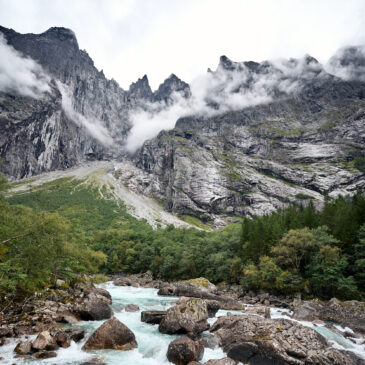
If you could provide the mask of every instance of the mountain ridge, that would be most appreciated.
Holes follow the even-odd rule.
[[[329,61],[333,74],[310,55],[297,59],[256,62],[235,62],[221,55],[216,71],[207,72],[200,84],[187,84],[172,73],[153,93],[146,74],[130,86],[128,91],[121,89],[115,81],[106,79],[102,71],[98,71],[86,52],[79,49],[75,34],[69,29],[54,27],[39,35],[29,34],[22,35],[1,26],[0,31],[14,48],[38,62],[54,78],[65,86],[66,91],[62,92],[54,81],[48,94],[39,100],[2,92],[0,107],[0,154],[4,162],[2,169],[9,177],[21,178],[47,171],[74,166],[90,160],[132,161],[134,166],[118,171],[119,180],[133,191],[163,201],[165,209],[174,213],[193,215],[205,221],[213,220],[218,225],[237,216],[265,214],[294,202],[322,204],[325,195],[351,194],[365,187],[364,173],[356,168],[355,160],[364,158],[365,132],[365,84],[362,80],[362,47],[350,47],[342,50]],[[161,115],[176,125],[168,131],[161,131],[156,137],[146,140],[131,157],[123,147],[134,129],[134,116],[141,112],[142,129]],[[113,142],[108,146],[97,136],[104,132]],[[340,78],[342,68],[346,66],[347,74]],[[64,105],[68,97],[70,106]]]

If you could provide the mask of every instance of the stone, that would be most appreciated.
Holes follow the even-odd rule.
[[[285,319],[269,319],[255,315],[235,315],[237,316],[220,317],[209,330],[216,334],[220,339],[222,346],[228,357],[236,361],[252,364],[283,364],[303,365],[307,364],[328,365],[357,365],[365,363],[355,355],[340,351],[329,346],[325,338],[311,328],[304,326],[297,322]]]
[[[209,323],[207,322],[208,316],[208,311],[206,302],[201,299],[191,299],[185,303],[178,304],[168,309],[166,315],[159,324],[159,331],[166,334],[185,333],[191,336],[195,336],[199,333],[209,329]]]
[[[81,329],[74,328],[70,328],[65,330],[65,332],[70,336],[71,340],[72,340],[77,343],[78,342],[79,342],[84,338],[85,334],[85,330]]]
[[[50,358],[57,357],[57,353],[53,351],[43,351],[41,352],[37,352],[33,354],[33,358],[34,357],[38,359],[46,359]]]
[[[121,322],[114,317],[112,317],[101,325],[88,339],[84,345],[82,350],[92,350],[109,349],[127,351],[135,348],[138,346],[136,341],[135,336],[131,330]]]
[[[64,288],[66,285],[65,281],[60,279],[57,279],[56,282],[56,286],[60,288]]]
[[[139,306],[134,304],[127,304],[124,308],[125,311],[128,312],[135,312],[140,310]]]
[[[100,320],[107,319],[111,318],[112,314],[112,311],[109,305],[104,301],[96,299],[96,300],[87,301],[83,306],[78,309],[77,310],[78,315],[84,320]]]
[[[146,323],[153,324],[159,324],[166,314],[166,311],[142,311],[141,314],[141,321]]]
[[[183,337],[175,340],[170,343],[168,347],[167,356],[168,360],[176,365],[185,365],[192,361],[198,361],[202,359],[204,352],[204,348],[199,341],[194,341],[187,337]]]
[[[14,352],[20,355],[27,355],[32,353],[32,342],[30,341],[20,341],[16,346],[14,350]]]
[[[49,331],[44,331],[40,333],[39,333],[36,339],[34,340],[32,344],[32,348],[35,350],[45,350],[49,351],[54,350],[58,348],[58,346],[54,337],[52,336],[51,335]]]

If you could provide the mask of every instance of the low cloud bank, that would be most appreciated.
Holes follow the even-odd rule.
[[[108,130],[102,125],[102,122],[92,117],[87,117],[78,112],[73,108],[71,95],[66,85],[62,84],[61,82],[57,82],[57,85],[62,95],[62,107],[66,114],[66,116],[78,125],[84,127],[90,135],[106,146],[113,146],[113,139],[110,135]]]
[[[34,60],[25,57],[19,52],[15,50],[12,46],[8,45],[3,35],[0,33],[0,91],[4,92],[15,93],[19,95],[40,99],[44,93],[50,91],[49,78],[43,71],[40,65],[37,64]]]
[[[247,107],[270,102],[276,97],[283,97],[298,92],[307,81],[319,76],[323,71],[322,66],[313,58],[306,56],[302,59],[296,60],[277,60],[272,62],[254,63],[235,63],[226,58],[222,59],[216,71],[210,72],[195,79],[191,84],[191,97],[187,99],[177,92],[172,95],[173,101],[167,104],[161,103],[148,103],[145,108],[133,112],[130,117],[132,128],[126,143],[126,149],[133,154],[146,140],[155,137],[160,131],[174,128],[177,119],[190,115],[199,115],[212,116],[229,111],[242,109]]]

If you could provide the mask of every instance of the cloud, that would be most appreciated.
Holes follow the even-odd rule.
[[[365,82],[365,45],[356,46],[343,47],[338,50],[333,57],[332,56],[326,65],[326,71],[336,76],[345,80],[350,81],[355,80]]]
[[[173,102],[168,104],[160,103],[149,103],[142,108],[129,114],[132,127],[125,146],[127,150],[132,153],[142,146],[145,140],[155,137],[160,131],[174,128],[177,119],[188,115],[207,116],[212,116],[229,111],[239,110],[247,107],[270,102],[275,98],[284,98],[292,94],[298,93],[306,83],[316,77],[321,77],[323,70],[322,66],[313,58],[306,56],[301,59],[266,61],[260,64],[252,62],[246,63],[239,63],[233,62],[223,57],[216,71],[207,73],[196,78],[191,84],[191,97],[187,99],[177,92],[172,95]]]
[[[72,99],[69,91],[66,85],[62,84],[61,82],[57,81],[57,85],[61,93],[62,97],[62,107],[65,112],[67,117],[73,121],[78,125],[84,127],[90,135],[106,146],[111,146],[114,144],[113,139],[110,135],[108,130],[102,125],[102,122],[92,117],[87,117],[81,114],[74,110],[72,103]]]
[[[37,64],[34,60],[25,57],[19,52],[9,45],[7,43],[2,34],[0,32],[0,91],[7,92],[12,92],[24,96],[35,98],[41,98],[44,93],[50,91],[49,78],[43,71],[40,65]]]

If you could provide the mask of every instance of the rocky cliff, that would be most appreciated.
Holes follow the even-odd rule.
[[[155,94],[151,90],[146,76],[131,85],[129,90],[125,91],[113,80],[109,80],[96,67],[86,51],[80,50],[74,32],[65,28],[52,28],[41,34],[20,34],[12,30],[0,26],[0,33],[5,39],[6,43],[18,52],[17,57],[29,57],[42,67],[42,72],[49,76],[53,83],[48,92],[38,99],[13,92],[1,92],[0,99],[0,155],[3,160],[2,170],[10,177],[20,178],[60,168],[66,168],[90,159],[108,159],[115,158],[123,154],[123,144],[130,128],[129,113],[133,110],[146,107],[146,104],[157,100],[168,99],[175,90],[188,86],[176,77],[169,77]]]
[[[200,84],[188,85],[173,74],[153,93],[146,75],[130,86],[129,90],[122,90],[115,81],[106,79],[102,71],[98,71],[87,53],[79,49],[74,32],[64,28],[52,28],[41,34],[20,34],[10,29],[0,27],[0,31],[8,44],[21,54],[34,59],[48,76],[48,90],[37,98],[3,90],[0,95],[0,154],[3,160],[2,170],[10,177],[20,178],[51,170],[73,166],[89,159],[119,160],[117,175],[121,182],[133,191],[153,197],[162,202],[167,210],[184,215],[192,215],[206,221],[213,220],[216,224],[239,217],[268,213],[294,201],[307,203],[311,200],[317,205],[321,204],[325,195],[350,194],[365,187],[364,168],[360,166],[365,156],[365,104],[364,53],[362,47],[350,47],[342,50],[332,58],[327,69],[312,57],[271,62],[234,62],[225,56],[221,57],[216,71],[209,71]],[[160,132],[158,136],[147,141],[130,158],[123,149],[133,126],[131,116],[135,111],[146,110],[152,116],[162,111],[168,115],[170,109],[179,111],[181,117],[172,130]]]
[[[210,115],[190,116],[179,119],[174,130],[161,132],[156,138],[146,142],[133,159],[138,170],[120,171],[120,179],[130,188],[165,201],[165,208],[176,213],[193,215],[205,220],[213,220],[218,224],[223,216],[227,222],[233,216],[251,216],[255,214],[265,214],[293,202],[308,203],[311,199],[317,207],[322,203],[325,193],[334,196],[341,194],[350,194],[365,187],[364,170],[355,166],[365,155],[365,83],[358,81],[346,81],[327,73],[313,58],[305,57],[305,59],[289,61],[315,66],[312,75],[304,69],[302,74],[281,74],[281,78],[289,87],[294,82],[299,86],[290,94],[277,87],[277,81],[269,89],[271,100],[266,103]],[[243,89],[248,89],[257,75],[268,74],[269,63],[235,63],[222,56],[218,69],[228,70],[228,74],[238,71],[248,73],[243,83],[236,85],[236,93]]]

